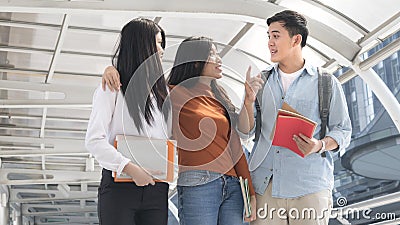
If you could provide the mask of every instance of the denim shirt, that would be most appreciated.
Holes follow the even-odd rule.
[[[273,70],[264,88],[261,108],[262,124],[260,139],[255,145],[249,159],[249,167],[251,172],[253,183],[256,193],[263,195],[272,176],[272,196],[279,198],[293,198],[315,193],[322,190],[332,190],[334,184],[333,171],[334,167],[333,160],[333,154],[329,151],[326,152],[326,158],[317,153],[313,153],[303,158],[294,153],[290,150],[283,147],[273,146],[270,138],[275,122],[277,114],[277,110],[282,107],[283,101],[287,103],[297,111],[303,115],[318,123],[317,127],[314,134],[314,138],[319,139],[320,124],[318,92],[318,73],[316,68],[306,64],[304,70],[300,76],[293,81],[285,94],[282,87],[280,76],[277,71],[277,65],[272,66],[267,70]],[[351,137],[351,125],[346,102],[341,83],[333,76],[332,96],[331,101],[328,127],[326,135],[334,139],[339,146],[339,151],[343,150],[349,145]],[[243,139],[255,133],[254,127],[249,134],[239,133]]]

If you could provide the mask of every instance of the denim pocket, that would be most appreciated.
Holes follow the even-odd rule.
[[[209,176],[205,174],[193,173],[189,174],[180,175],[178,179],[178,185],[183,186],[195,186],[203,184],[208,180]]]
[[[223,175],[215,172],[199,170],[199,171],[194,170],[192,171],[186,171],[179,174],[178,181],[178,185],[181,186],[196,186],[206,184],[215,180],[221,177]]]

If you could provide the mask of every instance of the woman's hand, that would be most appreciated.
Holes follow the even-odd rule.
[[[113,93],[114,89],[115,91],[119,91],[121,85],[120,80],[120,76],[116,68],[112,66],[108,66],[105,70],[102,76],[102,87],[105,92],[106,88],[106,85]]]
[[[133,162],[129,162],[124,168],[123,172],[124,172],[131,177],[134,182],[135,182],[137,186],[145,186],[150,184],[154,186],[155,182],[151,176],[143,169],[137,165],[132,163]]]
[[[258,92],[262,87],[264,83],[264,82],[261,77],[261,74],[256,75],[258,76],[250,77],[251,70],[251,66],[250,65],[246,73],[246,74],[245,93],[246,91],[244,103],[246,105],[253,104],[256,98]]]
[[[256,197],[257,196],[253,195],[250,197],[251,213],[250,217],[246,217],[245,220],[245,222],[251,222],[255,220],[256,220],[257,213],[256,202]]]

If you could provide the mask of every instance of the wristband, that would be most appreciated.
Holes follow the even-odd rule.
[[[321,154],[322,153],[326,150],[326,142],[324,140],[320,140],[322,144],[322,147],[321,148],[317,153]]]

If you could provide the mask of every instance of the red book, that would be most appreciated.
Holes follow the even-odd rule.
[[[293,135],[297,135],[297,137],[301,133],[310,138],[312,138],[317,125],[317,123],[305,117],[298,113],[293,112],[281,109],[279,109],[272,141],[273,145],[287,148],[291,150],[302,157],[304,157],[303,152],[298,148],[296,143],[293,139]]]

